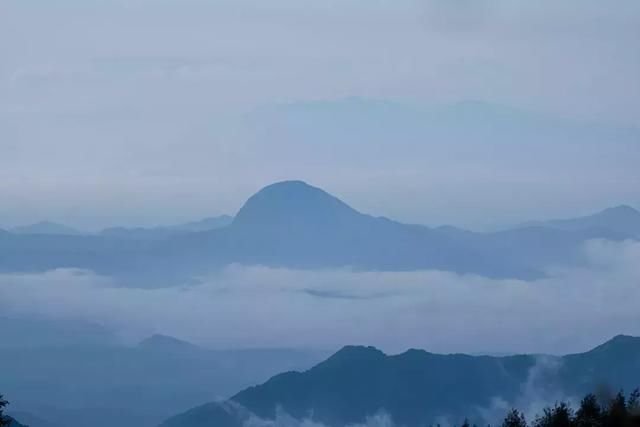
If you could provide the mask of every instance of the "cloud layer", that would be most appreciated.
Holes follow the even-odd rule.
[[[126,337],[137,339],[153,333],[163,333],[218,348],[261,347],[309,347],[333,349],[346,344],[374,345],[393,352],[416,346],[437,352],[535,352],[560,353],[585,350],[619,333],[639,335],[640,313],[636,308],[640,295],[640,242],[592,241],[585,248],[591,259],[590,268],[552,272],[551,278],[531,282],[499,280],[434,271],[403,273],[336,271],[298,271],[257,267],[232,266],[216,277],[206,278],[201,285],[150,290],[113,287],[108,279],[82,271],[58,270],[39,275],[0,275],[0,311],[9,316],[31,316],[88,320],[111,327]]]

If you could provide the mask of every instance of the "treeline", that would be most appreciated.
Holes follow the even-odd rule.
[[[640,427],[640,390],[637,389],[628,396],[621,392],[612,397],[599,397],[594,394],[589,394],[583,398],[577,410],[574,410],[567,402],[559,402],[555,406],[546,408],[529,423],[522,412],[516,409],[512,409],[505,418],[500,427]],[[0,393],[0,427],[7,427],[12,426],[13,420],[3,414],[8,403]],[[472,427],[466,420],[461,427]],[[478,427],[474,423],[473,427]]]
[[[19,423],[15,420],[5,415],[4,412],[9,402],[5,400],[2,394],[0,394],[0,427],[28,427]]]
[[[11,422],[11,418],[7,417],[4,415],[4,411],[7,405],[8,405],[8,401],[4,399],[3,395],[1,393],[0,396],[0,427],[10,426]]]
[[[612,397],[599,397],[594,394],[589,394],[583,398],[577,410],[573,409],[570,405],[564,402],[557,403],[554,407],[548,407],[532,421],[528,423],[523,413],[516,409],[510,410],[500,427],[640,427],[640,392],[636,390],[626,397],[622,391]],[[466,421],[464,427],[469,427]]]

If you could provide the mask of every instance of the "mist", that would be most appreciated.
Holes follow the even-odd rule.
[[[467,415],[472,423],[498,425],[512,406],[527,415],[518,427],[541,427],[532,419],[558,400],[573,404],[602,385],[628,391],[640,382],[640,97],[640,1],[627,0],[257,0],[0,0],[0,425],[7,412],[18,427],[109,427],[115,418],[122,427],[382,427],[423,425],[460,426]],[[605,427],[640,426],[631,395],[629,401],[571,424]],[[626,419],[609,416],[628,403]]]
[[[87,271],[55,270],[42,274],[0,275],[0,308],[5,316],[80,320],[94,322],[114,330],[125,340],[140,339],[155,333],[165,334],[217,349],[261,347],[298,347],[333,350],[347,344],[374,345],[393,353],[414,347],[436,352],[548,353],[554,354],[584,351],[619,333],[639,334],[640,317],[636,303],[640,297],[640,263],[640,242],[632,242],[589,241],[584,250],[590,259],[588,267],[549,271],[547,278],[533,281],[488,279],[480,276],[460,275],[444,271],[392,272],[363,272],[344,270],[303,271],[232,265],[219,274],[201,279],[201,284],[158,289],[117,288],[110,280]]]
[[[166,224],[226,213],[235,214],[244,196],[269,183],[285,179],[304,179],[351,200],[358,208],[415,223],[500,227],[513,221],[582,214],[618,204],[640,205],[638,162],[638,132],[625,136],[640,123],[640,60],[636,46],[640,28],[638,2],[622,0],[611,6],[595,0],[554,2],[414,0],[406,1],[278,1],[267,4],[255,0],[231,1],[76,1],[4,0],[0,20],[0,196],[4,200],[0,228],[48,219],[87,229],[118,225]],[[551,122],[576,121],[590,126],[612,125],[613,131],[593,144],[577,137],[568,144],[537,129],[525,129],[497,148],[457,117],[450,130],[467,130],[466,143],[453,150],[450,139],[396,127],[381,142],[359,137],[358,129],[318,143],[313,132],[297,133],[285,140],[282,132],[260,133],[245,116],[255,114],[268,121],[268,112],[290,104],[348,100],[354,97],[413,106],[446,107],[470,100],[547,117]],[[378,123],[393,122],[393,110]],[[532,195],[526,198],[512,198],[513,193]],[[519,153],[524,138],[531,142]]]

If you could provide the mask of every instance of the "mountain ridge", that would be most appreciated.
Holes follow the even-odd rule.
[[[0,317],[0,366],[11,368],[2,370],[0,380],[2,392],[13,402],[10,414],[15,414],[18,420],[32,427],[44,426],[43,422],[33,422],[38,418],[65,427],[110,426],[114,416],[119,416],[118,427],[147,427],[156,425],[171,415],[210,400],[227,397],[253,384],[260,383],[281,371],[308,368],[327,357],[327,351],[298,348],[260,348],[236,350],[216,350],[164,335],[153,335],[136,344],[110,340],[84,339],[84,328],[79,328],[83,334],[72,334],[72,325],[66,323],[54,328],[49,319],[36,323],[20,319],[7,319]],[[61,339],[50,336],[58,330],[66,332]],[[93,328],[88,333],[95,333]]]
[[[249,198],[239,210],[232,224],[235,227],[252,227],[258,225],[275,226],[281,226],[283,222],[296,224],[299,219],[319,223],[344,218],[365,216],[338,198],[317,187],[312,186],[301,180],[292,180],[274,183],[263,188]]]
[[[0,240],[0,272],[38,272],[61,268],[75,268],[91,270],[102,275],[110,276],[123,285],[148,287],[169,286],[178,282],[191,282],[231,264],[252,265],[291,269],[348,268],[366,271],[400,271],[439,270],[462,274],[473,274],[491,278],[532,280],[546,277],[549,267],[581,267],[590,261],[584,251],[584,243],[591,239],[607,239],[617,241],[640,238],[636,235],[635,222],[631,221],[627,231],[618,221],[565,229],[548,225],[541,225],[487,233],[474,232],[445,226],[436,228],[399,222],[362,213],[325,191],[301,181],[284,181],[267,186],[249,198],[229,225],[203,231],[186,232],[170,230],[121,230],[122,235],[101,234],[76,236],[3,234]]]
[[[483,421],[481,408],[487,408],[494,404],[492,399],[499,398],[512,405],[525,390],[535,384],[540,387],[539,392],[551,396],[574,396],[593,391],[603,384],[608,384],[612,389],[636,387],[640,382],[640,338],[628,336],[617,336],[590,350],[565,356],[518,355],[497,357],[460,354],[437,354],[413,348],[397,355],[388,355],[373,347],[359,346],[346,346],[324,361],[306,371],[280,373],[261,385],[249,387],[234,396],[229,400],[266,423],[283,413],[300,421],[311,416],[310,421],[336,427],[365,422],[367,418],[383,410],[398,424],[408,426],[427,425],[448,414],[459,417]],[[219,427],[233,427],[243,424],[238,417],[226,423],[206,416],[215,402],[205,407],[197,407],[170,419],[160,426],[167,427],[202,427],[215,424]],[[632,356],[628,356],[629,344],[633,347]],[[622,345],[627,353],[619,351]],[[590,380],[584,382],[585,374]]]
[[[640,211],[628,205],[620,205],[607,208],[592,214],[573,218],[548,220],[544,221],[536,221],[522,224],[521,226],[535,226],[556,228],[567,231],[573,231],[593,229],[609,229],[611,232],[629,236],[640,237]]]
[[[85,233],[72,227],[51,221],[44,220],[35,223],[11,228],[9,231],[19,234],[41,234],[64,235],[81,235]]]

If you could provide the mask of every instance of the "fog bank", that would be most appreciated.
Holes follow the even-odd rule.
[[[117,288],[107,279],[86,271],[56,270],[42,274],[0,275],[0,310],[4,316],[76,319],[92,321],[114,329],[126,339],[138,339],[154,333],[162,333],[217,348],[270,347],[311,347],[331,350],[346,344],[374,345],[392,353],[416,346],[436,352],[506,352],[561,353],[583,351],[617,334],[640,334],[640,313],[637,309],[640,293],[640,242],[631,242],[590,241],[584,248],[590,259],[588,268],[550,271],[548,278],[529,282],[516,280],[493,280],[477,276],[464,276],[443,271],[391,272],[361,272],[345,270],[302,271],[232,265],[218,275],[206,278],[198,285],[156,289]]]

